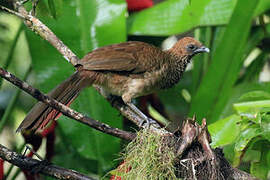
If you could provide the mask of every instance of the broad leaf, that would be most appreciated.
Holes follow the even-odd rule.
[[[145,10],[138,13],[132,14],[128,19],[128,33],[135,35],[163,35],[161,36],[177,34],[188,31],[196,27],[227,24],[228,23],[236,4],[236,0],[181,0],[169,0],[158,4],[151,8]],[[268,0],[258,2],[258,9],[253,4],[253,9],[255,9],[254,17],[258,15],[270,8],[270,4]],[[244,10],[248,3],[249,2],[244,1],[247,2],[241,6]],[[250,12],[246,11],[247,16]]]
[[[190,114],[196,113],[199,119],[207,117],[209,123],[215,122],[220,115],[229,98],[233,85],[237,78],[241,66],[243,62],[243,52],[248,35],[254,10],[257,5],[259,1],[251,1],[238,1],[233,14],[231,20],[222,36],[222,39],[213,53],[212,59],[210,64],[209,69],[203,78],[199,88],[197,92],[193,98],[192,98]]]
[[[210,125],[209,126],[208,128],[211,135],[212,141],[211,146],[215,148],[216,147],[224,146],[234,142],[240,132],[239,125],[237,125],[237,121],[238,122],[241,120],[239,116],[235,115],[233,115],[223,119],[222,119]]]
[[[234,148],[235,152],[234,163],[233,161],[234,166],[237,166],[239,164],[240,160],[240,158],[244,152],[244,151],[247,147],[250,142],[256,137],[260,136],[261,134],[261,130],[258,125],[252,125],[242,131],[239,135],[235,141],[235,146]]]
[[[251,174],[261,179],[269,179],[270,168],[270,150],[269,152],[270,147],[270,143],[262,140],[253,145],[257,148],[256,149],[260,150],[261,154],[259,161],[252,161],[251,164],[250,170]]]

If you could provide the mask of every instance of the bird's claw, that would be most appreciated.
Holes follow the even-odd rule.
[[[26,148],[23,154],[23,157],[28,157],[26,156],[25,156],[27,151],[28,150],[29,150],[41,160],[39,161],[38,161],[34,164],[32,164],[29,168],[29,172],[32,174],[36,174],[40,173],[41,170],[45,168],[44,167],[48,166],[49,164],[50,166],[50,162],[49,161],[45,159],[45,160],[38,154],[37,154],[35,150],[31,149],[33,148],[31,147],[30,146],[26,144]]]
[[[37,164],[32,165],[30,172],[32,174],[36,174],[40,173],[41,170],[45,168],[43,167],[45,167],[51,164],[50,162],[46,160],[43,160],[36,163]]]
[[[144,119],[144,120],[140,122],[139,127],[142,128],[148,128],[146,129],[151,128],[149,127],[153,124],[156,124],[156,121],[148,117],[146,118],[148,119]]]

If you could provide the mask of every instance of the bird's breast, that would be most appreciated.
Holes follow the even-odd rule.
[[[160,78],[158,82],[159,89],[165,89],[173,87],[174,85],[178,83],[182,75],[184,70],[182,68],[178,68],[176,64],[175,66],[165,66],[165,67],[161,69],[160,74]]]

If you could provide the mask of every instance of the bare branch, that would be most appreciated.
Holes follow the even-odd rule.
[[[1,5],[0,4],[0,8],[5,11],[9,13],[13,14],[22,19],[27,20],[25,16],[17,12],[5,7]]]
[[[39,166],[42,161],[37,160],[27,157],[21,155],[15,152],[10,150],[4,146],[0,144],[0,158],[13,164],[23,169],[31,171],[34,167]],[[46,165],[44,165],[44,166],[40,171],[42,174],[51,176],[58,179],[81,180],[93,180],[93,178],[88,177],[73,170],[66,169],[61,167],[50,164]]]
[[[79,61],[79,59],[63,42],[44,24],[38,19],[25,10],[21,3],[15,3],[16,7],[17,5],[18,12],[16,12],[5,7],[0,5],[0,8],[10,13],[15,15],[24,20],[26,26],[27,26],[33,31],[39,35],[44,39],[46,40],[53,46],[62,54],[64,58],[74,66],[78,65]]]
[[[2,77],[13,84],[29,94],[38,100],[43,102],[48,105],[59,111],[65,115],[80,122],[96,129],[103,132],[123,139],[128,140],[132,140],[135,136],[135,134],[121,130],[117,128],[113,128],[108,125],[92,119],[70,108],[55,100],[44,94],[37,89],[34,88],[27,83],[17,78],[17,77],[0,67],[0,76]]]

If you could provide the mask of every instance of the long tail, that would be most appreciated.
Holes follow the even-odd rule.
[[[64,81],[50,92],[48,95],[49,96],[54,99],[66,105],[70,105],[74,99],[78,96],[79,92],[86,86],[91,84],[91,82],[87,82],[86,78],[85,78],[79,74],[81,74],[80,72],[76,72]],[[25,130],[31,130],[36,131],[37,129],[41,129],[47,125],[50,120],[56,119],[60,117],[61,113],[58,111],[52,108],[41,102],[38,102],[31,110],[19,126],[16,132],[19,132]]]

